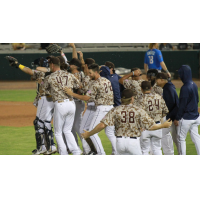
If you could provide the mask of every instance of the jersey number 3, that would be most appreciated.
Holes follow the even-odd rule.
[[[150,64],[153,64],[153,56],[149,56],[148,55]]]

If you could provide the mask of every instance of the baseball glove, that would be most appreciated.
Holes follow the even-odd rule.
[[[4,57],[9,61],[10,66],[18,68],[19,66],[18,60],[16,58],[9,56]]]
[[[61,51],[63,49],[61,47],[56,44],[51,44],[47,47],[46,48],[47,53],[52,54],[53,53],[57,53]]]

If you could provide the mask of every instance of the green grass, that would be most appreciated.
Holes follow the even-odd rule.
[[[31,155],[32,150],[36,148],[35,136],[34,127],[32,126],[18,128],[14,127],[10,127],[0,126],[0,155]],[[104,132],[103,130],[99,135],[100,137],[105,150],[106,154],[110,155],[112,153],[112,149],[110,141],[109,141]],[[79,138],[79,143],[81,147],[81,144],[80,140]]]
[[[0,155],[31,155],[32,150],[36,148],[35,137],[34,128],[31,126],[18,128],[12,127],[8,127],[0,126]],[[104,131],[103,131],[99,133],[100,137],[105,151],[108,156],[112,153],[112,149],[111,144],[106,135]],[[189,133],[186,139],[186,143],[187,147],[186,152],[187,155],[197,155],[196,150],[194,145],[189,135]],[[175,146],[174,148],[175,152],[175,155],[177,155],[177,151]],[[79,143],[81,147],[81,144],[80,140],[79,138]]]
[[[0,101],[7,101],[24,102],[33,102],[35,97],[36,97],[36,90],[0,90]]]

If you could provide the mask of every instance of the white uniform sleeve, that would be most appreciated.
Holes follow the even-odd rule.
[[[61,54],[64,59],[66,64],[69,65],[67,61],[68,61],[67,58],[64,53],[62,54]]]

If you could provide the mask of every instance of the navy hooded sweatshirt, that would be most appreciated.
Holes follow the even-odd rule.
[[[179,109],[176,118],[178,121],[183,118],[183,119],[188,120],[195,120],[199,117],[198,108],[199,97],[198,94],[198,88],[196,84],[192,81],[192,74],[191,69],[190,67],[186,65],[182,65],[180,69],[179,68],[178,73],[181,79],[184,84],[181,89],[180,91],[179,102]]]
[[[119,79],[121,78],[120,76],[116,74],[112,74],[111,76],[109,67],[105,66],[102,66],[100,70],[101,71],[100,73],[101,77],[108,78],[106,79],[110,80],[112,86],[114,97],[114,107],[121,105],[121,92],[123,91],[124,87],[119,85],[122,85],[120,84],[119,83]]]
[[[175,86],[174,87],[173,83],[169,82],[168,83],[167,82],[163,88],[163,99],[164,99],[169,111],[168,116],[167,114],[166,119],[170,119],[169,118],[173,121],[175,120],[178,110],[179,106],[179,101]]]

